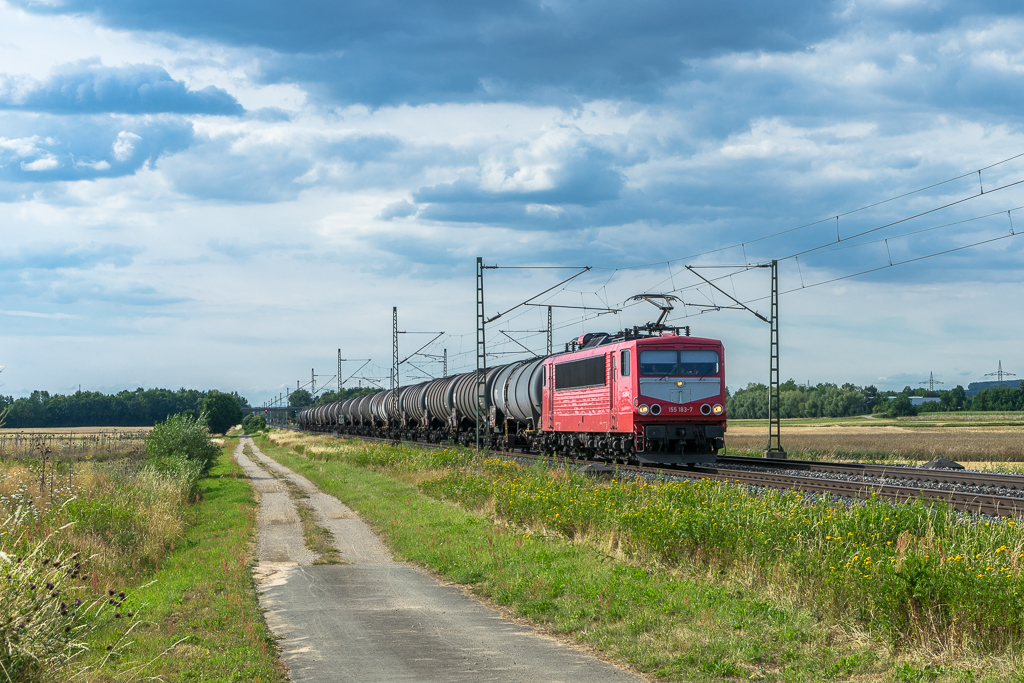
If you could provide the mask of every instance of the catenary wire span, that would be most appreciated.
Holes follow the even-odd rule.
[[[985,166],[936,183],[844,212],[791,228],[734,244],[682,257],[639,265],[629,266],[622,266],[612,269],[617,271],[634,270],[642,269],[689,260],[733,249],[740,248],[746,250],[744,246],[794,232],[825,223],[894,201],[908,197],[955,181],[960,180],[1020,158],[1024,156],[1023,152]],[[1004,189],[1010,186],[1003,186],[994,190],[984,191],[965,199],[971,199],[992,193],[999,189]],[[595,267],[595,270],[608,270],[608,268]],[[1019,180],[1015,185],[1024,182]]]
[[[829,279],[779,292],[780,296],[801,291],[828,284],[907,264],[932,258],[1015,237],[1022,233],[1011,233],[953,248],[943,250],[929,254],[899,261],[888,263],[884,265]],[[742,302],[746,305],[766,300],[770,296],[761,296]],[[675,320],[701,315],[703,311],[674,317]]]

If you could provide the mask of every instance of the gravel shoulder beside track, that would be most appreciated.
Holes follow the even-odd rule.
[[[234,454],[259,493],[257,585],[269,627],[280,640],[282,657],[294,682],[388,682],[477,681],[503,683],[600,680],[615,683],[645,680],[502,617],[455,587],[444,585],[418,568],[394,561],[387,549],[356,513],[303,478],[262,454],[249,438],[242,438]],[[343,565],[312,565],[315,556],[304,548],[301,523],[285,484],[242,453],[247,444],[258,461],[301,488],[315,512],[318,524],[332,530]]]

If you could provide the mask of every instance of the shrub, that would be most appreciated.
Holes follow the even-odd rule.
[[[214,464],[220,451],[217,445],[211,440],[204,415],[198,419],[187,413],[181,413],[157,424],[146,440],[146,456],[150,464],[159,471],[188,473],[193,470],[196,478],[204,476]]]
[[[267,429],[267,424],[263,415],[259,414],[251,414],[242,419],[242,427],[246,434],[251,434],[263,431]]]

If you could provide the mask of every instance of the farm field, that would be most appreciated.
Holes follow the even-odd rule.
[[[0,435],[85,435],[131,433],[147,433],[154,428],[150,426],[134,427],[116,427],[105,426],[101,427],[78,427],[56,428],[0,428]]]
[[[149,428],[83,428],[68,430],[49,429],[29,430],[0,430],[0,460],[15,458],[30,461],[63,462],[72,469],[78,462],[90,460],[136,460],[142,457],[148,435],[153,430]]]
[[[960,462],[981,463],[1024,463],[1024,421],[1016,414],[1016,423],[1004,415],[985,415],[986,421],[967,419],[955,419],[940,415],[924,417],[892,419],[853,418],[808,420],[782,420],[782,443],[791,458],[853,460],[919,463],[940,457]],[[734,420],[729,422],[726,437],[726,446],[729,454],[761,453],[767,442],[767,421]]]
[[[275,431],[260,449],[359,511],[398,555],[465,586],[503,612],[660,680],[703,681],[754,679],[773,681],[1019,681],[1022,674],[1024,536],[1013,521],[979,522],[918,504],[896,508],[878,500],[853,507],[821,500],[809,505],[798,493],[772,493],[756,497],[730,484],[658,482],[629,478],[606,480],[475,456],[471,451],[386,445]]]

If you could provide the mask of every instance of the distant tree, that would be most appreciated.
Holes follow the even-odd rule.
[[[908,393],[901,393],[889,403],[887,411],[888,416],[895,417],[915,415],[918,413],[917,407],[911,403],[909,391]]]
[[[381,390],[376,388],[353,387],[343,389],[340,393],[335,390],[326,391],[318,396],[312,404],[317,406],[324,405],[351,398],[368,394],[375,393]]]
[[[215,390],[208,393],[203,402],[202,409],[208,426],[211,432],[224,434],[232,427],[242,421],[243,413],[238,401],[234,395],[220,392]]]
[[[984,389],[974,398],[972,408],[976,410],[991,411],[1016,411],[1024,409],[1024,389],[1007,386],[998,386]]]
[[[99,392],[79,391],[65,395],[50,395],[44,391],[37,391],[25,398],[0,397],[0,409],[9,408],[8,426],[17,428],[38,427],[121,426],[151,426],[173,415],[186,412],[198,418],[207,392],[191,389],[181,389],[174,391],[163,389],[140,389],[124,390],[108,396]],[[246,405],[245,399],[238,396],[239,404]]]
[[[792,379],[780,384],[780,411],[783,418],[806,417],[839,417],[863,414],[868,411],[867,402],[863,390],[851,384],[846,384],[841,387],[831,383],[820,383],[815,386],[798,385]],[[729,416],[734,419],[766,418],[768,410],[768,389],[766,385],[752,383],[727,397],[727,407]]]
[[[289,399],[289,406],[299,408],[303,408],[312,405],[313,399],[310,393],[304,389],[298,389],[290,394]]]
[[[963,387],[958,384],[955,388],[949,391],[949,407],[954,410],[964,410],[967,400],[966,393]]]
[[[334,390],[330,390],[324,392],[317,396],[314,402],[316,406],[324,405],[336,402],[340,400],[338,392]]]

